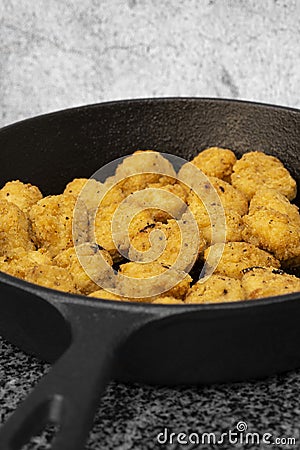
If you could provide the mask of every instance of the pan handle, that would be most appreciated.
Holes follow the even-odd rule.
[[[86,305],[72,305],[71,315],[72,314],[73,342],[69,348],[41,380],[33,391],[0,429],[0,450],[18,450],[34,436],[43,430],[47,424],[54,424],[59,428],[52,443],[51,450],[82,450],[93,421],[94,415],[98,405],[100,395],[104,392],[112,371],[118,348],[123,343],[127,336],[150,319],[138,314],[138,320],[122,311],[116,309],[114,314],[110,309],[103,309],[95,314],[95,308],[91,308]]]

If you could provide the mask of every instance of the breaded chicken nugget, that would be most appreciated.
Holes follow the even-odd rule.
[[[176,305],[184,305],[184,302],[181,300],[173,297],[167,296],[160,296],[151,302],[153,304],[163,304],[167,305],[171,304]]]
[[[77,213],[76,218],[76,224],[73,219],[74,208],[77,200],[74,196],[62,194],[55,196],[48,196],[41,200],[32,207],[29,215],[31,223],[33,239],[37,246],[41,247],[47,250],[52,257],[56,256],[59,252],[73,245],[73,232],[75,241],[82,242],[87,241],[88,233],[88,219],[86,207],[82,204],[76,206]]]
[[[118,203],[114,203],[109,206],[99,208],[94,218],[90,218],[89,229],[89,239],[91,242],[95,241],[99,245],[105,249],[111,256],[115,262],[120,261],[122,258],[115,244],[112,233],[112,223],[113,217],[115,212],[118,207]]]
[[[238,212],[230,210],[224,210],[224,224],[216,221],[217,212],[212,207],[209,215],[204,205],[195,194],[190,194],[189,199],[189,209],[194,216],[199,228],[202,233],[204,238],[208,245],[211,245],[212,241],[212,229],[214,229],[214,242],[220,242],[224,241],[227,242],[242,241],[242,233],[244,228],[244,224],[241,216]],[[223,224],[225,227],[225,232],[224,234]],[[222,229],[219,229],[220,225],[222,225]]]
[[[25,271],[40,265],[52,265],[52,261],[50,257],[45,253],[40,250],[27,250],[20,248],[13,250],[9,257],[0,257],[0,269],[1,271],[20,278],[25,278]]]
[[[120,296],[111,292],[109,292],[104,289],[100,289],[88,295],[88,297],[94,298],[98,298],[106,300],[112,300],[130,302],[146,303],[147,302],[156,303],[171,304],[169,303],[180,304],[184,304],[182,300],[177,299],[173,297],[161,296],[157,296],[152,302],[152,299],[146,298],[132,298]]]
[[[225,244],[222,256],[215,270],[215,273],[238,279],[242,278],[242,270],[254,266],[260,266],[277,268],[281,267],[279,261],[275,259],[275,257],[265,251],[258,248],[251,244],[244,242],[231,242]],[[204,251],[204,258],[206,261],[210,250],[212,250],[214,246],[212,246]]]
[[[76,291],[72,277],[69,273],[67,269],[61,267],[45,265],[42,264],[25,270],[25,280],[38,285],[70,293],[76,293]]]
[[[296,226],[300,226],[300,219],[299,208],[295,205],[290,203],[288,199],[277,191],[273,189],[265,188],[260,188],[255,194],[252,199],[250,203],[249,210],[250,215],[256,211],[256,210],[261,208],[274,210],[280,213],[285,214],[289,217],[290,221],[294,223]]]
[[[115,176],[108,178],[105,184],[110,185],[118,182],[123,191],[126,196],[133,192],[146,188],[151,183],[158,183],[162,177],[166,177],[164,179],[165,184],[172,183],[172,177],[175,181],[176,173],[171,163],[158,152],[151,150],[146,150],[142,151],[140,150],[135,152],[130,156],[125,158],[120,165],[116,168]]]
[[[4,200],[0,200],[0,256],[8,256],[15,251],[14,250],[19,248],[27,250],[34,250],[34,245],[30,239],[29,232],[29,223],[25,215],[18,206],[11,202]]]
[[[63,194],[72,195],[76,197],[80,196],[80,200],[86,205],[88,211],[92,211],[101,207],[108,206],[113,203],[120,203],[125,197],[121,189],[118,185],[109,187],[106,186],[102,183],[92,178],[88,179],[84,178],[75,179],[68,183]]]
[[[205,281],[199,281],[193,286],[188,291],[185,299],[185,303],[212,303],[229,302],[243,300],[245,299],[245,293],[242,287],[240,280],[237,279],[219,275],[212,275]]]
[[[190,192],[187,199],[188,207],[195,218],[199,228],[202,232],[208,244],[210,244],[212,240],[212,226],[215,231],[214,237],[214,241],[223,241],[225,237],[226,242],[231,241],[238,241],[242,240],[241,233],[244,225],[241,216],[248,212],[248,203],[244,196],[237,190],[227,183],[216,178],[210,178],[211,184],[217,191],[224,213],[224,223],[220,221],[219,210],[214,202],[207,202],[205,206],[204,203],[193,190]],[[208,190],[212,189],[208,183]],[[223,226],[226,227],[224,232]],[[221,229],[217,229],[217,227],[221,227]]]
[[[230,182],[230,178],[232,173],[232,169],[236,161],[235,155],[231,150],[222,148],[214,147],[210,147],[200,152],[191,162],[193,164],[201,170],[205,174],[210,177],[215,177],[225,181]]]
[[[226,211],[235,211],[242,216],[248,213],[248,202],[246,198],[243,193],[226,182],[210,176],[209,180],[217,192],[223,206]]]
[[[218,195],[225,212],[232,211],[236,212],[241,216],[247,214],[248,210],[248,203],[244,195],[236,189],[230,185],[230,184],[216,178],[210,178],[207,184],[207,191],[215,189]],[[209,214],[213,215],[215,210],[215,203],[211,203],[205,198],[201,199],[193,190],[188,194],[187,201],[188,206],[192,208],[191,210],[195,209],[195,213],[199,216],[207,216],[208,221],[206,225],[207,227],[209,225],[209,221],[208,214],[205,204],[209,210]],[[208,197],[210,194],[208,191]]]
[[[108,299],[106,300],[126,301],[130,301],[131,300],[126,300],[126,298],[110,292],[106,290],[101,288],[89,294],[88,297],[104,299],[104,300]]]
[[[96,244],[85,243],[76,247],[78,248],[71,247],[59,253],[54,259],[54,263],[60,267],[66,268],[72,277],[77,291],[83,294],[87,295],[99,289],[99,283],[109,275],[108,266],[112,266],[112,259],[109,254],[109,253],[102,249]]]
[[[294,276],[286,274],[283,271],[271,268],[259,267],[253,267],[244,271],[242,279],[242,285],[248,299],[252,299],[282,295],[294,292],[300,292],[300,279]]]
[[[257,246],[274,254],[277,259],[282,260],[287,260],[300,255],[300,226],[291,221],[288,215],[279,212],[271,209],[260,208],[253,211],[253,213],[243,217],[245,227],[243,231],[243,236],[244,240]]]
[[[296,182],[291,176],[288,171],[280,161],[278,158],[257,151],[244,154],[242,158],[236,162],[233,168],[233,172],[231,177],[232,185],[244,193],[246,197],[250,200],[258,189],[262,187],[266,187],[276,190],[291,200],[295,198],[297,189]]]
[[[157,262],[147,263],[130,262],[120,266],[120,273],[132,279],[134,281],[125,284],[121,281],[118,286],[120,290],[120,292],[128,297],[133,298],[137,296],[140,298],[145,298],[145,301],[150,301],[155,297],[162,294],[176,298],[183,299],[190,285],[192,278],[187,274],[171,270],[166,266]],[[153,288],[154,282],[152,278],[167,273],[166,277],[167,278],[161,277],[155,281],[155,285],[160,292],[160,293],[151,297],[147,297]],[[149,287],[145,289],[144,285],[139,287],[138,279],[142,279],[147,279],[146,285]],[[166,278],[168,283],[172,287],[166,291]]]
[[[176,267],[186,271],[190,270],[200,253],[202,253],[206,245],[206,243],[201,233],[197,243],[197,236],[194,235],[193,229],[189,230],[189,224],[185,221],[178,221],[171,219],[164,223],[151,224],[143,229],[131,239],[131,247],[129,251],[129,259],[135,261],[147,262],[154,261],[170,266],[176,263]],[[142,253],[137,253],[137,251]]]
[[[148,204],[148,202],[159,205],[160,209],[155,210],[153,216],[155,220],[163,222],[169,219],[175,218],[178,219],[180,218],[187,207],[186,204],[188,194],[188,190],[182,183],[178,182],[171,184],[164,184],[160,182],[156,183],[149,183],[148,188],[143,190],[143,194],[141,198],[142,199],[141,203],[143,204],[143,201]],[[165,194],[165,191],[172,194],[171,196]]]
[[[18,180],[14,180],[16,181],[7,182],[4,187],[0,191],[0,200],[6,200],[13,203],[19,207],[25,214],[27,214],[32,205],[38,202],[43,197],[39,189],[35,186],[29,183],[25,184]]]

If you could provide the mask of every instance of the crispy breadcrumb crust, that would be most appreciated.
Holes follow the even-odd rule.
[[[300,291],[300,279],[294,276],[287,274],[280,270],[274,268],[258,267],[253,267],[244,271],[242,279],[242,285],[248,299],[252,299],[282,295]]]
[[[243,300],[245,299],[245,293],[242,287],[240,280],[233,278],[225,276],[219,275],[212,275],[206,280],[200,280],[189,289],[185,299],[185,303],[212,303],[229,302]]]
[[[295,199],[297,190],[296,182],[278,158],[266,154],[258,151],[252,151],[254,152],[245,153],[240,160],[239,159],[233,167],[233,172],[231,176],[232,185],[244,193],[246,197],[250,200],[259,188],[265,187],[273,189],[284,195],[290,200]]]
[[[236,156],[231,150],[217,147],[210,147],[200,152],[191,162],[193,164],[201,170],[205,174],[210,177],[215,177],[225,181],[230,182],[233,167],[236,162]]]
[[[218,274],[234,278],[241,279],[243,274],[243,270],[253,266],[259,266],[279,268],[280,263],[274,256],[267,252],[256,247],[252,244],[244,242],[231,242],[225,244],[224,247],[223,253],[220,260],[215,269],[215,273]],[[209,251],[213,249],[213,246],[207,249],[204,253],[204,259],[207,259]]]

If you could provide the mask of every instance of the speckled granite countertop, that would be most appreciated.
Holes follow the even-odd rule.
[[[205,449],[221,448],[231,450],[235,448],[274,449],[300,448],[300,370],[287,374],[274,377],[264,381],[214,386],[169,388],[111,383],[102,399],[87,446],[88,450],[168,449],[173,450],[198,448]],[[5,341],[0,340],[0,376],[1,422],[5,421],[9,415],[48,369],[48,365],[26,355]],[[197,433],[212,432],[218,436],[230,429],[234,430],[239,421],[247,422],[248,432],[263,434],[271,433],[273,442],[277,437],[296,438],[296,445],[269,445],[262,442],[258,445],[207,444],[196,447],[190,444],[158,444],[157,435],[166,427],[173,432]],[[31,441],[23,450],[48,450],[51,433],[45,433]]]

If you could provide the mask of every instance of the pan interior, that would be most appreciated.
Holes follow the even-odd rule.
[[[300,129],[300,113],[292,110],[234,101],[190,99],[156,99],[109,103],[68,110],[36,118],[0,130],[1,162],[0,186],[9,180],[18,179],[38,185],[45,195],[61,193],[67,182],[76,177],[88,177],[108,162],[139,149],[152,149],[190,159],[203,149],[210,146],[218,146],[232,149],[239,156],[248,151],[260,150],[280,158],[300,184],[299,155]]]
[[[259,150],[277,157],[282,161],[300,186],[299,153],[300,133],[300,112],[287,109],[233,101],[222,101],[194,99],[160,99],[110,103],[73,109],[25,121],[0,130],[1,165],[0,186],[10,180],[19,179],[39,186],[44,195],[61,193],[68,182],[77,177],[89,177],[97,170],[108,162],[139,149],[151,149],[176,155],[189,160],[205,147],[216,146],[233,149],[238,157],[247,151]],[[228,318],[214,316],[208,322],[199,310],[199,320],[203,318],[202,326],[193,314],[189,314],[185,321],[178,313],[178,321],[182,324],[179,332],[178,323],[167,323],[154,340],[152,330],[143,330],[143,339],[149,344],[146,353],[143,340],[133,338],[123,355],[132,355],[131,349],[140,344],[141,355],[148,355],[150,365],[152,349],[158,352],[159,358],[151,369],[156,371],[160,361],[165,364],[166,376],[153,375],[155,380],[167,382],[176,368],[179,374],[186,362],[194,361],[196,366],[186,367],[184,381],[233,379],[232,373],[239,373],[234,379],[242,379],[246,376],[260,376],[298,366],[300,336],[295,321],[298,316],[299,302],[294,303],[295,312],[291,311],[287,302],[284,306],[266,308],[266,312],[251,316],[246,310],[242,317],[233,317],[228,308]],[[53,305],[1,282],[0,323],[1,334],[25,350],[50,361],[55,360],[70,343],[71,337],[67,323]],[[203,350],[203,375],[195,373],[200,369],[192,351],[195,342],[200,342],[211,335],[211,323],[218,332],[221,362],[209,350],[214,348],[209,346]],[[180,336],[186,336],[191,338],[182,349],[182,366],[167,365],[171,358],[178,359],[176,351]],[[136,349],[134,364],[143,368],[144,360]],[[282,341],[278,328],[284,323],[286,341]],[[246,339],[246,347],[235,343],[241,342],[240,335]],[[214,378],[209,375],[219,371],[219,376]],[[121,368],[125,378],[131,379],[131,375],[126,375]],[[258,367],[252,370],[250,362]],[[142,373],[140,379],[146,379],[146,375]],[[166,339],[163,348],[159,344]],[[286,308],[283,317],[281,308]],[[193,340],[194,333],[199,339]],[[176,335],[175,345],[172,339]],[[225,345],[227,352],[223,352]]]

